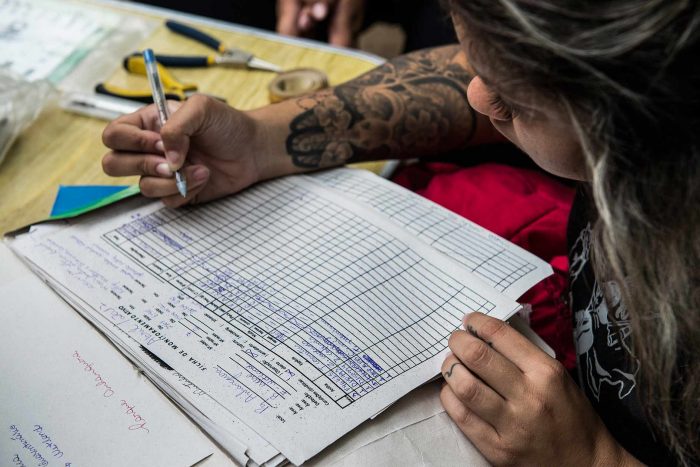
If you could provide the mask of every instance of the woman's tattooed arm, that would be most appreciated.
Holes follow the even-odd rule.
[[[466,62],[457,45],[425,50],[402,56],[347,83],[309,97],[300,98],[295,103],[303,110],[290,123],[285,147],[295,166],[309,169],[335,166],[345,163],[379,159],[417,157],[441,153],[462,147],[468,143],[476,131],[477,119],[474,111],[467,102],[467,86],[472,77],[466,68]]]

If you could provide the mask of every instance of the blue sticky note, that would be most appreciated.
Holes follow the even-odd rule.
[[[91,185],[78,185],[68,186],[60,185],[51,212],[51,217],[60,216],[66,213],[94,205],[107,198],[123,190],[129,188],[129,186],[113,186]]]

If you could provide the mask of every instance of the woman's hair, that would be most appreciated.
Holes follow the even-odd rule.
[[[463,25],[471,45],[468,52],[499,93],[508,96],[528,92],[552,100],[568,110],[581,141],[598,218],[594,227],[594,266],[598,281],[616,280],[631,321],[633,354],[640,360],[639,387],[650,424],[683,464],[700,457],[700,247],[700,2],[687,0],[617,0],[595,1],[553,0],[451,0],[447,2],[458,23]]]

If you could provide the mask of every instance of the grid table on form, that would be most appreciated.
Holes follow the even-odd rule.
[[[406,196],[407,190],[383,180],[381,184],[374,180],[370,183],[367,179],[368,174],[359,175],[356,170],[338,170],[321,173],[313,177],[321,182],[346,193],[357,200],[368,204],[384,214],[413,234],[438,250],[446,254],[479,276],[487,283],[499,291],[504,291],[522,277],[537,268],[529,259],[510,250],[502,239],[485,236],[486,231],[467,220],[419,196]]]
[[[308,377],[313,381],[328,381],[338,390],[332,400],[341,406],[347,406],[393,378],[444,350],[448,334],[457,327],[466,311],[490,312],[494,305],[464,284],[459,283],[417,254],[406,245],[370,223],[290,182],[257,187],[234,198],[191,209],[177,210],[161,209],[104,234],[103,238],[138,262],[154,275],[201,304],[216,322],[185,315],[178,323],[210,346],[217,326],[225,324],[255,337],[257,344],[290,362],[290,354],[309,363],[318,371]]]

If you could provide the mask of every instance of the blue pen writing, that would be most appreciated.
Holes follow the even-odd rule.
[[[163,127],[168,120],[169,116],[166,100],[156,61],[155,55],[152,49],[145,49],[143,54],[147,75],[151,88],[154,102],[158,110],[161,127]],[[184,198],[187,194],[187,184],[185,178],[181,175],[179,171],[175,171],[176,184],[179,192]]]

